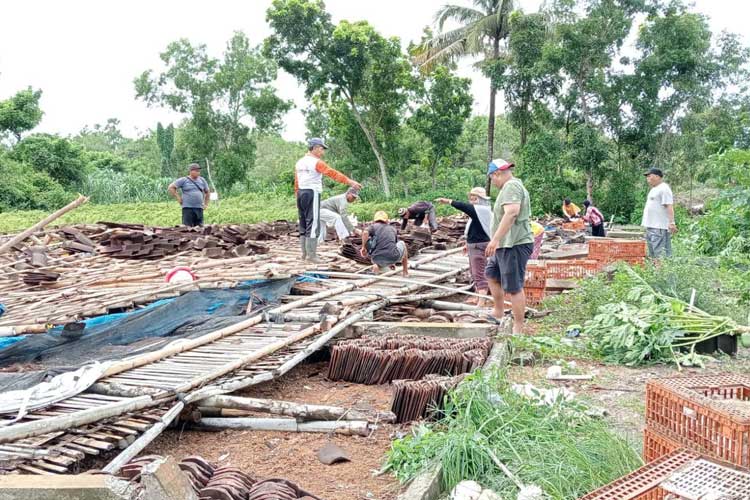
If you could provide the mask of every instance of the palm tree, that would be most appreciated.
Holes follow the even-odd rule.
[[[428,70],[438,63],[457,60],[469,56],[480,56],[484,58],[476,64],[480,65],[499,58],[501,41],[509,35],[509,17],[514,7],[514,0],[472,0],[474,7],[468,7],[456,5],[445,5],[436,13],[435,20],[440,32],[424,43],[413,60],[422,68]],[[495,103],[497,90],[491,83],[488,128],[488,162],[493,159],[494,152]],[[448,31],[442,31],[448,21],[457,21],[462,26]],[[486,191],[489,193],[490,183],[488,178]]]

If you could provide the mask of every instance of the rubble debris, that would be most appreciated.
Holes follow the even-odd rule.
[[[468,372],[482,365],[489,354],[492,346],[492,340],[486,337],[463,339],[395,335],[391,336],[367,336],[357,339],[343,341],[332,347],[328,378],[366,384],[380,384],[399,379],[419,380],[428,374],[455,375]]]
[[[320,462],[326,465],[331,465],[336,463],[352,461],[349,454],[333,443],[329,442],[322,448],[318,451],[317,456]]]

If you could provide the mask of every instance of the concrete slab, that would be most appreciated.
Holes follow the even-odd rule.
[[[83,474],[81,475],[51,475],[47,476],[29,475],[8,475],[0,476],[0,500],[130,500],[133,493],[133,486],[128,482],[106,475],[97,475]]]
[[[430,336],[446,338],[468,338],[494,336],[500,331],[498,325],[483,323],[432,323],[424,322],[420,323],[412,322],[358,322],[351,326],[345,333],[345,338],[358,337],[364,335],[379,335],[396,334]]]

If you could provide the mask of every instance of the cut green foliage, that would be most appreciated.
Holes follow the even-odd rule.
[[[597,316],[584,324],[584,332],[594,348],[606,361],[633,366],[651,362],[674,360],[680,365],[681,360],[687,366],[702,365],[702,359],[694,354],[695,344],[723,335],[734,335],[749,331],[749,327],[741,326],[728,317],[713,316],[676,298],[658,293],[631,269],[626,268],[625,273],[633,285],[625,301],[600,306]],[[688,355],[677,358],[680,350],[689,350]]]
[[[394,472],[400,480],[407,481],[426,468],[439,462],[443,468],[442,478],[444,490],[448,491],[462,480],[469,479],[496,490],[503,498],[514,498],[518,487],[497,466],[490,451],[523,483],[539,485],[550,499],[565,499],[576,498],[638,467],[642,461],[627,442],[610,433],[605,422],[586,416],[584,405],[561,391],[529,398],[527,388],[515,389],[505,380],[503,372],[498,370],[489,372],[475,372],[446,397],[445,418],[433,424],[418,426],[411,435],[394,442],[385,468]]]

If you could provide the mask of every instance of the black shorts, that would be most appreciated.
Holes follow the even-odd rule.
[[[300,236],[308,237],[317,239],[321,232],[320,207],[320,194],[311,189],[300,189],[297,194],[297,204],[299,219],[299,232]]]
[[[529,259],[533,251],[533,243],[527,243],[508,248],[498,248],[493,256],[488,259],[485,270],[485,278],[499,282],[502,286],[503,290],[508,293],[516,293],[522,291],[524,286],[526,266]]]
[[[186,226],[203,226],[203,208],[188,208],[182,207],[182,224]]]

